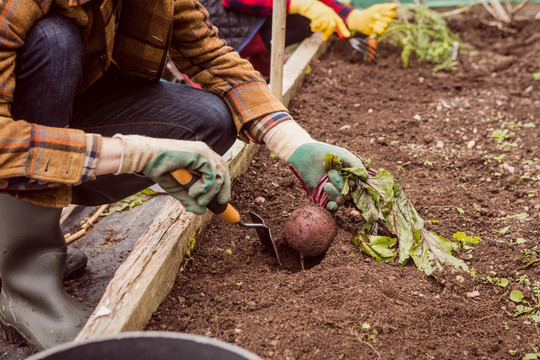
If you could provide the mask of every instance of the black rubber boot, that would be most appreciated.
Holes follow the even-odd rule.
[[[0,273],[2,277],[2,288],[0,294],[0,323],[3,333],[7,340],[24,342],[34,351],[40,351],[61,343],[72,341],[85,324],[90,314],[91,310],[66,293],[63,288],[63,278],[67,247],[59,225],[61,209],[38,206],[26,201],[16,199],[4,194],[0,194]]]
[[[65,281],[73,279],[81,275],[84,271],[86,267],[88,259],[87,255],[82,251],[77,249],[73,249],[68,247],[67,249],[65,265],[64,266],[64,273],[63,280]]]

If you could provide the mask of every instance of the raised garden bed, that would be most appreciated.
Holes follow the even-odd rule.
[[[289,214],[307,199],[298,181],[283,163],[261,147],[246,174],[234,181],[232,202],[245,216],[250,209],[260,215],[271,228],[284,266],[281,270],[271,253],[263,249],[253,230],[232,226],[217,217],[195,242],[190,261],[183,265],[170,292],[145,329],[175,331],[210,336],[236,344],[268,359],[515,359],[540,350],[539,324],[529,317],[514,316],[523,302],[510,301],[511,290],[519,290],[533,307],[540,299],[532,292],[540,277],[540,232],[540,148],[540,83],[531,75],[539,70],[540,46],[537,21],[521,22],[517,34],[508,34],[480,23],[473,13],[449,19],[450,27],[477,51],[461,58],[457,72],[432,74],[430,65],[412,60],[407,70],[402,68],[398,48],[382,43],[376,65],[364,62],[344,41],[336,41],[320,59],[313,62],[299,94],[289,103],[292,114],[316,139],[343,146],[359,155],[374,158],[374,167],[391,171],[431,230],[451,240],[458,231],[482,239],[470,250],[462,250],[456,255],[467,260],[471,272],[447,271],[430,278],[411,264],[401,268],[396,264],[374,262],[350,242],[360,225],[359,216],[344,208],[335,215],[339,230],[325,257],[306,261],[306,270],[301,271],[298,255],[284,244],[282,229]]]

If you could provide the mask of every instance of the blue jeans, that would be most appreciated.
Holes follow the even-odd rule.
[[[153,82],[125,75],[112,65],[102,78],[82,93],[78,93],[82,78],[83,58],[83,49],[78,28],[67,19],[55,14],[49,14],[35,24],[28,34],[24,46],[17,54],[15,99],[11,109],[13,118],[48,126],[77,128],[89,133],[98,133],[109,137],[117,133],[145,135],[152,137],[205,141],[216,153],[223,154],[234,144],[237,133],[230,111],[222,99],[213,93],[182,84],[163,82]],[[112,175],[99,176],[98,180],[85,183],[73,188],[73,203],[85,205],[93,205],[114,202],[154,184],[149,178],[132,174],[116,176]]]

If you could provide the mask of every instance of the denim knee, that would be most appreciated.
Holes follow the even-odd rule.
[[[12,109],[12,115],[26,120],[51,126],[67,126],[71,117],[72,102],[82,80],[83,48],[79,31],[76,25],[68,19],[56,14],[50,14],[40,20],[31,28],[26,37],[24,46],[18,51],[15,71],[16,83],[15,97]]]
[[[209,130],[205,139],[201,139],[209,144],[210,147],[219,154],[224,154],[234,143],[237,137],[237,131],[230,110],[224,102],[221,101],[208,104],[199,114]]]

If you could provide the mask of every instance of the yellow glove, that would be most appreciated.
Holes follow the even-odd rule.
[[[317,0],[290,0],[289,14],[299,14],[308,18],[311,20],[310,28],[314,32],[322,32],[322,40],[327,41],[336,29],[343,37],[350,37],[350,32],[342,19],[330,7]]]
[[[371,35],[372,33],[381,34],[386,30],[392,19],[396,17],[396,12],[397,4],[393,3],[383,3],[374,5],[362,11],[355,9],[351,11],[346,21],[348,28],[352,31],[359,31],[367,35]]]

